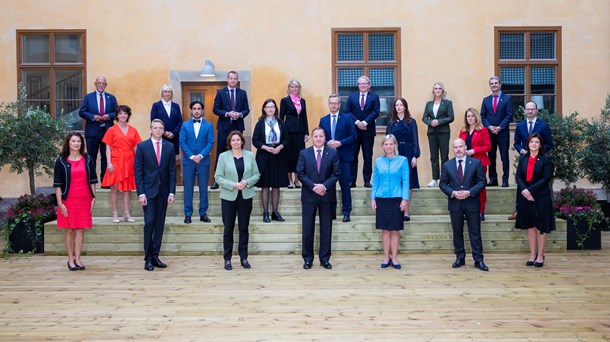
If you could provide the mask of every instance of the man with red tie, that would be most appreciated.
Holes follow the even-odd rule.
[[[100,167],[100,179],[103,179],[107,167],[106,152],[106,147],[102,140],[108,128],[113,127],[113,121],[116,116],[115,110],[118,105],[116,98],[111,94],[105,92],[107,81],[105,76],[101,75],[96,78],[95,83],[96,91],[86,94],[79,111],[79,116],[86,121],[85,128],[85,136],[87,152],[97,164],[97,155],[99,150],[101,162]]]
[[[499,149],[503,172],[502,179],[502,187],[508,187],[509,169],[510,165],[509,154],[510,138],[509,125],[512,120],[513,114],[513,107],[512,98],[508,95],[501,92],[501,83],[499,77],[494,76],[489,79],[489,84],[492,94],[483,99],[481,109],[481,117],[483,124],[488,130],[490,134],[491,146],[491,150],[487,153],[490,161],[489,172],[489,181],[488,186],[498,186],[498,178],[496,168],[496,150]]]

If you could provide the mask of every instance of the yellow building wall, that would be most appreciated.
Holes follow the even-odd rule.
[[[119,103],[131,105],[134,114],[131,122],[140,132],[143,138],[147,137],[150,107],[159,97],[160,86],[169,81],[169,70],[200,70],[205,59],[213,60],[217,70],[250,70],[252,87],[249,95],[251,110],[251,127],[259,114],[262,101],[270,96],[278,100],[285,95],[287,80],[294,76],[302,82],[311,128],[327,113],[326,99],[332,90],[331,28],[350,28],[401,27],[401,75],[402,95],[407,99],[412,115],[418,120],[422,155],[419,161],[419,179],[423,186],[429,181],[429,155],[425,127],[420,121],[425,102],[429,100],[432,84],[438,80],[444,82],[457,115],[451,129],[456,135],[466,107],[480,108],[481,99],[489,93],[487,81],[494,72],[494,26],[562,26],[562,113],[580,112],[585,116],[597,115],[610,89],[610,1],[606,0],[457,0],[400,0],[365,1],[361,0],[332,0],[292,1],[278,0],[236,1],[78,0],[3,0],[0,26],[0,101],[14,101],[17,92],[16,47],[16,29],[86,29],[86,92],[94,91],[93,82],[97,74],[105,74],[108,80],[107,91],[117,96]],[[27,176],[10,174],[6,166],[0,173],[0,196],[11,197],[28,191]],[[37,186],[51,185],[51,181],[45,177],[37,179]],[[211,115],[211,108],[206,110],[206,115]]]

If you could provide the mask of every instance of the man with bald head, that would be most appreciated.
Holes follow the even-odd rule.
[[[106,154],[106,147],[102,140],[108,128],[113,127],[113,121],[116,116],[115,110],[118,105],[116,98],[111,94],[105,92],[107,81],[105,76],[101,75],[96,78],[94,83],[96,90],[86,95],[79,110],[79,116],[85,120],[85,136],[87,151],[95,163],[97,163],[97,156],[99,150],[101,160],[100,169],[100,180],[104,177],[107,165]]]

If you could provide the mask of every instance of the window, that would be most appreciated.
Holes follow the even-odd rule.
[[[384,28],[382,29],[333,29],[332,34],[333,58],[333,88],[340,97],[343,107],[350,94],[358,91],[357,80],[360,76],[365,75],[371,79],[371,90],[380,96],[380,114],[376,122],[376,126],[385,126],[389,113],[391,116],[392,102],[400,93],[400,28]]]
[[[561,112],[561,27],[543,27],[519,28],[497,27],[495,31],[496,51],[495,50],[496,72],[502,82],[502,91],[512,96],[514,108],[513,112],[516,113],[518,108],[524,106],[527,101],[531,100],[537,103],[539,109],[546,109],[550,112]]]
[[[17,58],[18,80],[26,90],[27,98],[27,106],[38,106],[45,109],[54,117],[65,116],[73,130],[82,130],[82,121],[78,113],[84,94],[84,87],[86,71],[85,55],[85,30],[62,30],[54,31],[32,30],[17,30]]]

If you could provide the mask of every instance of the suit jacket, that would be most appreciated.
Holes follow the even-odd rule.
[[[376,136],[376,128],[375,121],[379,115],[380,111],[380,101],[378,95],[369,91],[367,95],[364,110],[361,110],[360,105],[360,93],[358,92],[351,94],[348,98],[346,104],[346,112],[351,114],[355,119],[355,121],[367,121],[367,130],[364,132],[365,136]],[[360,129],[357,133],[362,134]]]
[[[81,105],[79,112],[80,117],[86,120],[85,129],[85,135],[86,137],[98,135],[100,130],[100,122],[96,122],[94,119],[94,115],[99,115],[99,109],[97,101],[98,96],[96,91],[86,94],[86,95]],[[105,123],[106,128],[113,126],[113,122],[116,116],[115,110],[118,105],[116,98],[111,94],[104,92],[104,112],[109,115],[109,119]]]
[[[301,202],[316,203],[320,201],[325,202],[336,202],[336,183],[339,179],[341,170],[339,164],[339,158],[337,150],[326,147],[323,148],[320,170],[318,173],[314,146],[301,150],[299,156],[296,169],[297,177],[302,182],[301,197]],[[327,191],[323,197],[314,192],[313,188],[315,184],[323,184]]]
[[[173,145],[169,141],[162,140],[162,146],[160,160],[160,166],[157,162],[155,149],[152,139],[148,139],[138,144],[134,162],[136,189],[138,196],[145,194],[148,200],[154,198],[158,195],[166,197],[171,193],[175,194],[176,186],[176,168],[175,155]]]
[[[440,104],[437,113],[436,118],[433,111],[434,101],[428,101],[426,104],[423,115],[422,120],[428,127],[427,134],[441,133],[450,133],[450,128],[449,124],[454,121],[454,113],[452,103],[453,102],[447,99],[443,99]],[[434,119],[438,120],[439,124],[435,127],[432,127],[431,124]]]
[[[164,123],[164,131],[171,131],[175,137],[172,139],[167,139],[164,135],[163,138],[169,141],[174,145],[175,149],[175,154],[179,154],[179,136],[182,124],[183,119],[180,107],[177,103],[171,102],[170,116],[168,116],[162,101],[154,102],[151,109],[150,118],[151,122],[155,119],[161,119]]]
[[[535,199],[542,195],[550,194],[552,190],[550,185],[554,170],[554,167],[550,157],[547,155],[538,155],[536,163],[534,167],[532,183],[528,185],[526,179],[527,166],[530,154],[520,155],[516,172],[517,192],[519,195],[524,189],[528,189],[529,191]]]
[[[466,157],[463,167],[464,181],[460,182],[457,175],[457,163],[455,157],[442,164],[441,178],[439,187],[441,191],[447,195],[448,199],[448,210],[455,213],[461,209],[470,210],[480,210],[479,194],[485,188],[486,178],[481,162],[474,158],[470,157]],[[463,200],[459,200],[452,197],[452,191],[466,190],[470,191],[470,197]]]
[[[265,170],[265,166],[270,158],[271,154],[265,151],[261,151],[262,146],[266,145],[265,126],[265,119],[261,120],[258,120],[255,126],[252,137],[252,145],[259,150],[256,154],[256,158],[257,164],[261,166],[260,170]],[[281,141],[277,142],[285,147],[280,151],[278,155],[282,158],[286,153],[286,147],[288,143],[288,135],[286,125],[280,120],[278,120],[278,125],[280,132],[280,140]]]
[[[341,142],[342,146],[338,148],[339,157],[342,162],[351,161],[354,159],[354,147],[357,137],[356,128],[355,128],[353,116],[347,113],[339,112],[338,114],[335,132],[335,140]],[[321,118],[318,126],[322,128],[325,132],[326,142],[330,141],[332,136],[331,133],[331,114],[328,114]]]
[[[288,133],[301,133],[307,135],[309,134],[309,130],[307,117],[306,104],[305,100],[301,98],[300,102],[301,104],[301,110],[300,114],[298,114],[295,106],[289,95],[285,97],[280,100],[280,118],[286,125]]]
[[[483,99],[480,113],[483,124],[487,129],[490,126],[498,126],[502,128],[500,134],[509,134],[508,126],[512,120],[513,114],[513,107],[512,98],[508,95],[504,93],[501,93],[499,99],[498,97],[497,110],[495,114],[493,110],[493,95],[489,95]]]
[[[514,137],[514,148],[519,154],[522,149],[529,150],[528,146],[525,145],[529,136],[528,131],[528,123],[527,118],[516,125]],[[544,144],[544,150],[545,154],[549,152],[553,148],[553,144],[551,132],[549,124],[537,118],[532,131],[534,133],[539,133],[542,137]]]
[[[490,165],[490,161],[487,154],[491,149],[491,142],[488,130],[483,126],[480,131],[475,130],[473,131],[472,140],[471,146],[474,151],[474,155],[472,157],[480,161],[483,167]],[[462,140],[466,141],[468,133],[460,130],[459,136]]]
[[[217,130],[229,133],[231,127],[230,124],[231,119],[225,116],[227,112],[231,111],[230,93],[228,87],[223,88],[218,90],[215,97],[213,107],[213,113],[219,116],[217,124]],[[246,92],[239,88],[235,88],[235,111],[240,112],[243,117],[236,120],[237,128],[242,132],[245,128],[244,121],[243,119],[248,115],[250,111]]]
[[[230,201],[236,200],[239,190],[234,188],[234,184],[238,182],[238,175],[231,149],[220,154],[217,165],[214,178],[216,182],[220,187],[220,198]],[[244,173],[242,179],[247,181],[247,187],[242,190],[242,197],[245,199],[253,198],[255,195],[254,185],[258,182],[260,175],[254,156],[251,151],[243,150],[242,151],[244,162]]]
[[[202,155],[203,159],[199,162],[205,165],[210,165],[210,153],[214,145],[214,133],[212,124],[204,119],[203,116],[199,132],[197,138],[195,137],[194,124],[193,120],[188,120],[181,124],[181,128],[179,136],[179,144],[183,152],[183,163],[190,162],[190,158],[195,155]]]

